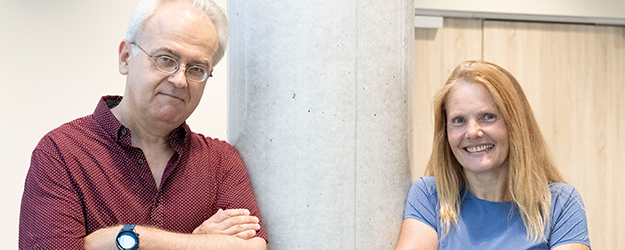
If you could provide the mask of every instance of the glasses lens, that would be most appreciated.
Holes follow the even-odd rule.
[[[194,81],[199,82],[206,80],[207,74],[207,70],[201,67],[197,66],[193,66],[188,68],[187,67],[186,75],[189,79]]]
[[[172,73],[176,71],[178,67],[178,64],[176,60],[168,56],[159,56],[156,61],[156,65],[160,70],[168,73]]]

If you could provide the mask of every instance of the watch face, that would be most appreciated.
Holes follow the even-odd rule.
[[[122,233],[118,238],[118,243],[122,248],[127,249],[132,249],[137,243],[137,242],[133,234],[129,233]]]

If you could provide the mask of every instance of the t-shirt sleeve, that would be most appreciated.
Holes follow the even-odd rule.
[[[433,177],[422,177],[413,183],[409,192],[405,208],[404,219],[408,218],[412,218],[423,222],[431,227],[437,232],[437,199],[435,183]]]
[[[549,244],[551,248],[564,244],[571,243],[581,243],[590,247],[589,234],[587,224],[587,219],[583,202],[581,196],[575,188],[567,184],[561,183],[557,183],[552,189],[552,200],[553,204],[551,230]]]

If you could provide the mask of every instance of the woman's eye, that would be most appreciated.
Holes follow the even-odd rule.
[[[486,121],[492,121],[497,117],[494,114],[488,113],[489,114],[485,114],[484,117]]]
[[[464,123],[465,119],[461,117],[457,117],[453,119],[452,118],[452,123],[455,124],[460,124]]]

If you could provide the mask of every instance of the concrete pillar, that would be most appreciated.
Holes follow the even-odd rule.
[[[314,0],[281,1],[273,0],[228,0],[228,12],[231,28],[229,47],[229,104],[228,139],[238,151],[247,167],[270,240],[269,249],[394,249],[403,217],[404,204],[410,184],[408,152],[410,120],[409,108],[413,70],[414,9],[412,0]]]

